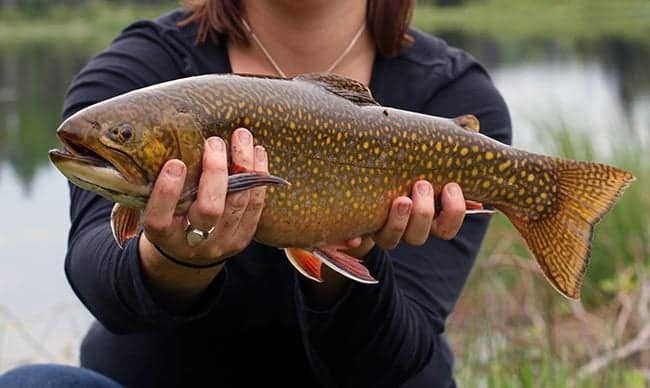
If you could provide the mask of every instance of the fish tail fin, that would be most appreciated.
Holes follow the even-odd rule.
[[[579,299],[581,286],[590,257],[593,229],[596,223],[611,209],[626,188],[635,178],[632,174],[617,168],[597,163],[548,158],[551,166],[548,175],[552,177],[549,184],[554,188],[551,204],[541,213],[535,214],[535,203],[528,207],[503,206],[500,210],[505,213],[524,239],[548,281],[563,295],[572,299]]]

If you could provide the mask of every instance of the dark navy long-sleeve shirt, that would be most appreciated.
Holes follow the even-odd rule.
[[[364,261],[379,285],[352,284],[336,305],[324,311],[309,307],[301,290],[299,276],[280,250],[253,242],[244,251],[232,258],[189,312],[181,315],[172,314],[159,303],[143,277],[136,240],[130,240],[122,251],[112,237],[109,220],[112,203],[95,194],[71,185],[71,225],[65,270],[74,291],[98,321],[91,328],[81,347],[81,365],[103,373],[128,387],[222,386],[227,387],[269,386],[332,387],[445,387],[452,386],[453,356],[444,337],[445,322],[459,296],[476,257],[489,220],[484,216],[468,217],[456,239],[448,242],[431,237],[424,246],[415,247],[403,244],[390,251],[373,248]],[[506,105],[483,68],[467,52],[447,46],[443,41],[413,29],[414,43],[392,59],[377,55],[372,70],[370,89],[379,104],[448,118],[471,113],[479,118],[482,132],[504,143],[510,143],[510,120]],[[137,22],[125,30],[105,51],[94,57],[73,81],[65,100],[64,118],[88,105],[137,88],[182,77],[231,71],[225,41],[195,46],[196,26],[178,27],[177,22],[187,15],[178,9],[155,20]]]

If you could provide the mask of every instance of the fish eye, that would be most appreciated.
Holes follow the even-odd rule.
[[[117,126],[112,127],[108,132],[108,136],[110,137],[112,141],[119,143],[124,143],[128,141],[133,137],[134,131],[132,125],[128,123],[124,123]]]
[[[132,137],[133,133],[133,129],[131,125],[126,123],[121,126],[120,130],[119,137],[122,142],[126,142],[127,141]]]

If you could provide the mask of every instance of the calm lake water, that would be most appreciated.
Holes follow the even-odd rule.
[[[68,190],[66,180],[48,163],[47,150],[58,146],[54,133],[58,124],[63,94],[72,77],[94,52],[88,49],[42,44],[0,50],[0,193],[3,221],[0,226],[0,373],[24,362],[52,361],[76,364],[78,344],[91,318],[72,292],[62,272],[68,225]],[[560,126],[591,135],[604,160],[611,144],[649,146],[650,127],[650,43],[611,38],[565,47],[553,40],[519,42],[505,45],[488,38],[472,38],[456,32],[443,35],[452,43],[468,49],[486,65],[510,107],[515,131],[515,145],[534,151],[548,151],[548,137],[539,129]]]

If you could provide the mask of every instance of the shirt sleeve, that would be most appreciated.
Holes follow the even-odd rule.
[[[115,242],[109,224],[112,203],[100,196],[70,184],[70,214],[71,222],[65,266],[65,273],[75,293],[89,310],[105,327],[116,333],[123,333],[170,325],[203,316],[216,301],[221,287],[227,276],[226,270],[222,271],[210,286],[199,303],[186,316],[171,315],[157,303],[143,276],[140,260],[137,239],[130,239],[122,250]],[[161,32],[148,23],[139,22],[127,29],[104,51],[91,60],[74,79],[65,98],[63,118],[66,118],[84,107],[134,89],[181,77],[189,71],[186,60],[187,54],[181,47],[161,38]]]
[[[460,295],[477,255],[489,221],[487,216],[468,216],[455,240],[445,241],[431,237],[424,246],[417,247],[401,244],[394,250],[384,251],[375,247],[364,260],[370,271],[380,282],[376,285],[354,284],[335,306],[325,312],[310,309],[298,287],[297,308],[307,353],[314,370],[327,386],[361,387],[431,386],[432,382],[451,385],[453,362],[444,341],[445,322]],[[424,109],[425,113],[446,117],[453,117],[470,113],[478,117],[484,134],[507,144],[511,140],[510,119],[505,103],[482,67],[473,66],[439,91],[429,100]]]

